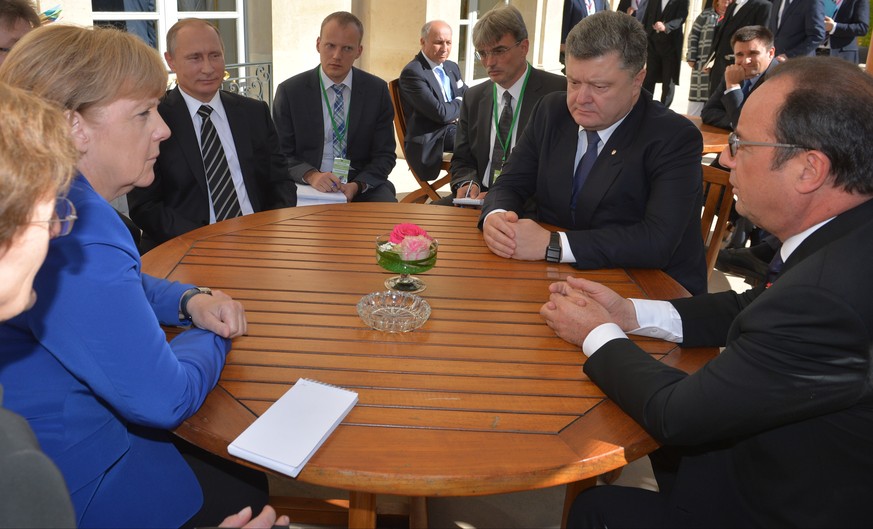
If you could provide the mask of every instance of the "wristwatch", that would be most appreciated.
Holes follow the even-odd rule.
[[[191,298],[199,294],[213,295],[211,289],[204,287],[193,287],[193,288],[186,290],[183,294],[180,299],[178,316],[180,321],[191,321],[191,316],[187,309],[187,305]]]
[[[562,253],[561,240],[558,232],[551,232],[550,236],[550,240],[545,253],[545,260],[549,262],[553,262],[557,263],[561,262]]]

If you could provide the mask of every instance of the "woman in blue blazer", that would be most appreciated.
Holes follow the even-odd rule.
[[[209,295],[188,285],[153,278],[142,273],[139,255],[127,228],[107,201],[151,182],[159,144],[170,135],[156,108],[168,77],[158,54],[131,35],[113,30],[54,25],[34,30],[18,43],[0,69],[0,80],[34,92],[64,108],[80,158],[68,197],[79,216],[70,235],[51,241],[47,258],[33,285],[39,294],[33,309],[0,326],[0,382],[5,388],[5,406],[26,418],[44,450],[60,468],[70,492],[79,527],[178,527],[190,521],[200,510],[204,499],[199,480],[165,432],[195,413],[217,381],[232,338],[247,330],[243,306],[218,291]],[[224,515],[250,503],[251,497],[234,493],[218,501]],[[168,343],[160,325],[187,325],[196,325]]]

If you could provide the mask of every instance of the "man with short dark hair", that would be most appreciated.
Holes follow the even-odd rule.
[[[352,13],[341,11],[328,15],[322,23],[316,46],[320,56],[320,66],[287,79],[278,86],[274,103],[273,114],[279,134],[281,150],[287,161],[287,172],[297,184],[311,186],[312,190],[324,193],[343,193],[346,202],[396,202],[395,190],[388,177],[396,162],[393,120],[394,114],[386,81],[352,66],[362,53],[363,25]]]
[[[421,50],[403,69],[399,78],[401,93],[407,124],[407,129],[404,148],[408,164],[421,179],[431,181],[438,177],[444,152],[451,152],[454,148],[457,121],[460,114],[463,98],[468,87],[461,78],[461,73],[458,64],[448,59],[452,48],[452,29],[445,21],[437,20],[428,22],[422,27],[420,40]]]
[[[218,29],[206,20],[185,19],[176,23],[168,32],[165,59],[176,75],[177,87],[168,91],[157,109],[172,132],[171,137],[162,142],[155,166],[155,180],[149,187],[133,189],[128,195],[131,218],[143,230],[142,251],[194,229],[229,218],[266,210],[296,205],[296,187],[289,179],[278,146],[278,138],[266,103],[221,90],[225,70],[224,49]]]
[[[594,487],[578,495],[569,514],[568,527],[867,527],[871,521],[873,421],[873,274],[873,164],[868,139],[873,136],[873,80],[854,65],[837,58],[799,58],[784,62],[749,99],[720,162],[730,169],[739,212],[783,240],[773,282],[743,293],[725,292],[668,301],[627,300],[601,284],[574,278],[550,286],[550,300],[540,310],[548,325],[562,338],[583,348],[585,374],[655,439],[678,456],[671,480],[659,480],[660,492],[616,486]],[[626,338],[626,332],[680,343],[684,347],[724,347],[722,352],[692,375],[658,361]]]
[[[692,293],[705,292],[707,283],[700,223],[701,166],[702,138],[698,129],[689,121],[652,100],[650,93],[642,89],[646,59],[646,34],[636,19],[618,12],[602,11],[583,19],[569,34],[566,49],[567,91],[543,96],[507,166],[486,197],[480,222],[486,243],[494,254],[507,258],[571,263],[580,270],[617,267],[662,269]],[[538,221],[560,228],[550,233],[531,218],[523,218],[525,201],[535,198]]]
[[[477,56],[490,79],[467,91],[461,110],[451,166],[451,188],[454,196],[484,199],[488,190],[500,175],[505,163],[525,128],[536,104],[544,94],[566,89],[566,78],[534,68],[526,60],[530,44],[527,29],[521,14],[513,5],[500,5],[484,13],[473,29],[473,41]],[[439,202],[451,204],[451,199]]]
[[[6,56],[13,46],[27,33],[34,28],[40,26],[40,19],[32,5],[28,0],[0,0],[0,65],[5,60]]]
[[[705,105],[701,113],[702,122],[731,131],[738,121],[741,109],[747,97],[766,81],[767,75],[779,64],[774,59],[775,52],[772,33],[765,26],[748,26],[738,30],[731,39],[736,63],[726,68],[724,77]]]

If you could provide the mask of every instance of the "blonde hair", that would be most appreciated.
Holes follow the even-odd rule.
[[[20,40],[0,67],[0,80],[31,91],[43,98],[56,103],[65,109],[84,113],[92,107],[105,105],[122,98],[162,97],[167,88],[167,73],[158,52],[133,35],[111,28],[85,28],[71,25],[51,24],[33,30]]]
[[[33,208],[37,202],[57,193],[65,193],[73,175],[78,153],[72,142],[69,122],[58,107],[24,91],[0,82],[0,186],[0,254],[7,248],[20,228],[30,221]]]

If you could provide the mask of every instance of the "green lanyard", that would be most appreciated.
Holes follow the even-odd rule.
[[[513,131],[515,128],[520,109],[521,102],[524,96],[525,91],[531,71],[531,67],[527,64],[527,70],[513,116],[506,140],[500,138],[498,109],[499,105],[497,94],[496,82],[493,85],[493,103],[494,113],[495,135],[495,139],[503,148],[502,162],[505,162],[508,154],[508,149]]]
[[[345,136],[349,128],[348,118],[350,109],[350,99],[346,105],[345,127],[341,134],[338,129],[334,115],[332,111],[332,106],[329,100],[322,78],[321,72],[318,72],[318,76],[324,99],[329,115],[334,133],[340,145],[342,145]]]

